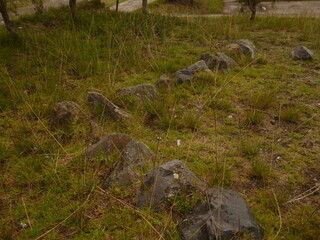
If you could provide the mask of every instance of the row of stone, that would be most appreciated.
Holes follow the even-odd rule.
[[[245,232],[252,233],[256,239],[261,239],[263,235],[263,230],[256,222],[252,214],[248,208],[245,200],[242,196],[234,191],[215,187],[207,190],[205,185],[181,160],[174,160],[149,170],[147,174],[143,177],[143,169],[148,169],[154,164],[156,155],[144,143],[134,140],[130,136],[123,134],[111,134],[94,145],[88,148],[85,152],[86,157],[90,159],[95,157],[100,153],[107,155],[115,152],[119,152],[120,156],[113,170],[109,175],[103,184],[104,188],[108,190],[111,186],[124,187],[141,182],[141,178],[143,178],[141,185],[138,192],[137,203],[137,207],[151,207],[156,210],[165,210],[166,203],[175,196],[182,194],[192,198],[195,193],[205,196],[195,207],[191,212],[180,221],[179,225],[179,229],[183,238],[189,240],[193,239],[197,240],[210,239],[233,239],[236,234]]]
[[[137,97],[142,100],[154,100],[158,95],[156,87],[161,88],[169,89],[175,84],[187,82],[192,80],[197,72],[210,72],[219,70],[226,72],[231,68],[238,65],[236,61],[229,57],[225,53],[219,52],[214,54],[206,53],[201,56],[200,60],[188,67],[177,71],[170,76],[162,75],[155,84],[155,86],[151,84],[142,84],[125,88],[121,88],[116,91],[116,96],[120,97],[127,96],[132,96]],[[64,101],[55,104],[54,110],[50,122],[53,127],[70,124],[83,112],[80,108],[79,105],[74,102],[68,101]],[[87,100],[90,104],[98,106],[103,106],[105,114],[116,121],[120,121],[130,119],[131,115],[113,103],[102,94],[94,91],[90,91],[87,96]],[[251,58],[255,58],[255,47],[253,43],[248,40],[240,40],[231,44],[230,44],[225,47],[226,52],[230,52],[236,54],[249,54]]]

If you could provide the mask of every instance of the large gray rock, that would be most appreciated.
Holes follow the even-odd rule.
[[[313,56],[313,52],[304,46],[299,46],[295,48],[292,51],[292,56],[294,60],[311,60]]]
[[[206,65],[213,71],[218,70],[223,70],[221,71],[226,72],[230,69],[238,65],[234,60],[226,55],[227,54],[221,53],[219,52],[214,55],[209,53],[206,53],[201,56],[201,59],[205,61]]]
[[[129,135],[116,133],[113,133],[106,137],[101,140],[95,144],[91,146],[85,150],[85,156],[90,159],[95,157],[96,156],[101,153],[103,153],[107,155],[114,152],[118,152],[120,153],[132,139]]]
[[[187,68],[185,69],[181,69],[176,72],[172,75],[173,78],[177,78],[178,79],[178,83],[181,83],[188,82],[193,79],[195,74],[198,72],[206,72],[210,73],[211,71],[203,60],[201,60],[191,65]]]
[[[139,179],[141,173],[146,167],[151,165],[155,157],[155,155],[151,149],[143,143],[135,140],[130,141],[122,151],[121,156],[118,160],[116,165],[114,169],[110,175],[107,179],[104,185],[105,188],[108,188],[112,186],[121,187],[130,185]]]
[[[148,172],[140,189],[138,195],[137,206],[141,207],[146,206],[151,206],[155,208],[160,207],[160,203],[167,199],[168,199],[179,193],[189,193],[195,190],[204,191],[205,189],[205,184],[199,179],[195,175],[182,161],[178,160],[173,160],[153,169]]]
[[[100,93],[92,91],[90,92],[88,92],[87,99],[87,101],[91,104],[96,105],[94,106],[99,106],[99,105],[103,106],[104,112],[106,115],[117,121],[125,120],[130,118],[130,116],[128,113],[121,109],[110,101],[104,96]]]
[[[234,239],[236,233],[246,232],[253,233],[256,239],[261,239],[263,235],[263,231],[259,225],[256,222],[252,214],[248,208],[244,198],[233,190],[228,190],[220,188],[216,188],[208,190],[208,199],[198,204],[190,214],[183,219],[179,225],[182,237],[187,240],[210,240],[221,239],[225,240]]]
[[[243,53],[247,55],[251,55],[251,59],[254,59],[255,57],[255,45],[250,41],[246,39],[242,39],[235,42],[235,43],[239,45],[242,49]]]
[[[133,86],[125,88],[121,88],[116,91],[116,95],[121,96],[135,96],[140,98],[143,100],[147,100],[145,99],[151,100],[158,96],[158,93],[155,87],[156,86],[154,86],[150,84],[141,84],[139,85]]]
[[[50,125],[55,128],[57,127],[70,125],[70,124],[78,119],[81,112],[81,110],[78,104],[74,102],[70,101],[65,101],[63,102],[59,102],[54,105],[54,108],[51,117],[50,121]]]

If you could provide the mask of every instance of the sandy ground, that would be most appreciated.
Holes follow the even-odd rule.
[[[259,5],[257,13],[258,16],[297,16],[320,17],[320,1],[297,1],[293,2],[283,1],[276,1],[275,3],[267,2],[263,2]],[[231,14],[238,14],[241,7],[241,5],[234,0],[224,0],[223,13],[228,15]]]

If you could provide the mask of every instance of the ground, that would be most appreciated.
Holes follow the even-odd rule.
[[[0,235],[7,239],[180,239],[176,225],[195,203],[189,199],[178,199],[163,212],[155,212],[149,209],[139,209],[135,207],[138,182],[130,188],[116,189],[106,192],[101,187],[104,176],[116,160],[117,156],[102,157],[93,161],[86,161],[80,154],[93,142],[89,126],[79,122],[66,131],[50,129],[49,121],[54,103],[67,100],[77,102],[85,113],[100,124],[103,136],[116,132],[126,133],[148,145],[159,156],[155,165],[180,158],[209,187],[217,185],[236,190],[244,196],[257,221],[265,231],[265,239],[316,239],[319,234],[319,169],[320,57],[320,22],[313,18],[258,18],[252,23],[245,17],[227,17],[212,19],[184,19],[152,15],[145,16],[139,13],[117,14],[91,4],[80,7],[78,22],[72,22],[67,8],[53,10],[42,16],[25,17],[14,22],[21,39],[13,42],[2,27],[0,31],[0,68],[0,150],[1,177],[0,210]],[[257,59],[235,57],[240,65],[227,73],[199,74],[192,83],[179,85],[173,88],[171,92],[163,92],[155,102],[142,103],[133,99],[122,101],[115,97],[115,89],[142,83],[154,83],[164,73],[168,75],[197,61],[204,52],[222,51],[225,45],[243,38],[249,39],[257,46]],[[99,109],[91,109],[86,103],[86,93],[90,90],[98,90],[133,115],[133,119],[128,122],[118,123],[102,115]],[[313,61],[296,61],[291,58],[291,50],[298,45],[304,45],[315,52]],[[182,145],[176,146],[179,138]]]

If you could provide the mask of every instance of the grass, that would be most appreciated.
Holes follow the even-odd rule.
[[[188,1],[185,3],[177,1],[173,1],[159,0],[149,5],[149,9],[152,13],[159,14],[193,14],[217,14],[222,13],[223,1],[221,0],[198,0],[194,1],[193,5],[189,5]]]
[[[80,5],[78,22],[72,22],[67,8],[56,9],[42,15],[24,17],[14,22],[20,36],[19,41],[11,41],[4,28],[0,28],[0,198],[1,204],[0,235],[10,239],[35,239],[44,234],[46,239],[159,239],[162,233],[163,239],[180,239],[176,226],[185,212],[189,211],[196,202],[184,196],[177,196],[166,211],[160,212],[135,208],[137,186],[105,192],[101,187],[108,172],[117,161],[117,156],[100,156],[93,161],[84,160],[80,155],[93,141],[90,127],[80,121],[71,126],[70,132],[50,129],[50,117],[54,103],[61,101],[76,101],[89,118],[98,123],[104,136],[114,132],[126,133],[145,143],[156,152],[159,163],[181,158],[208,187],[218,185],[234,189],[244,195],[258,222],[265,229],[265,239],[316,239],[320,222],[317,205],[318,197],[316,193],[303,197],[300,201],[288,202],[314,186],[320,172],[318,161],[319,151],[319,83],[313,80],[319,79],[320,23],[316,18],[258,18],[253,23],[242,17],[228,17],[209,19],[184,19],[152,15],[114,13],[93,5]],[[130,98],[117,99],[114,92],[119,88],[144,83],[155,83],[161,74],[170,74],[197,61],[203,53],[220,51],[227,44],[242,38],[248,38],[256,44],[258,57],[256,61],[246,60],[228,73],[198,74],[191,83],[174,86],[171,91],[161,93],[158,99],[150,102],[140,102]],[[97,90],[126,110],[133,116],[131,121],[119,123],[103,117],[101,108],[94,112],[86,102],[87,91]],[[290,58],[291,49],[298,45],[305,45],[315,52],[315,60],[308,62],[297,62]],[[289,120],[290,124],[270,124],[270,120],[280,115],[280,121]],[[21,228],[21,223],[26,224],[26,228]],[[301,109],[296,120],[297,109]],[[280,229],[279,221],[280,215],[282,224]],[[178,138],[182,143],[177,146]]]

